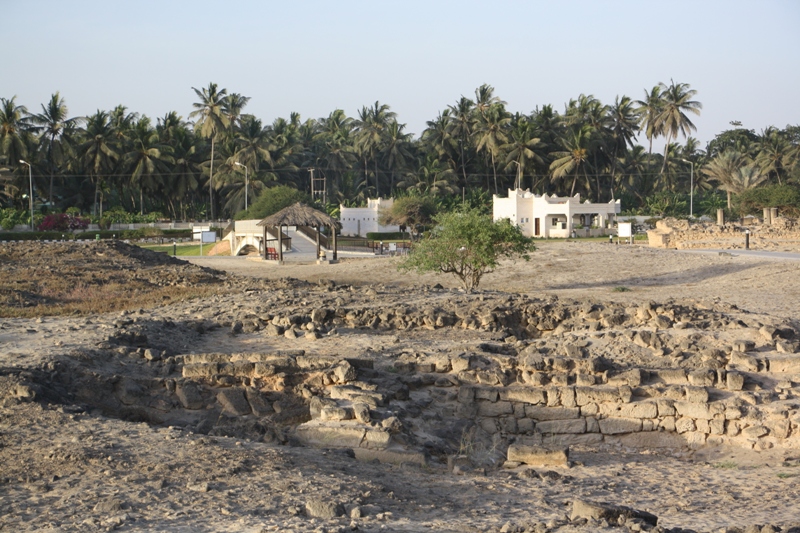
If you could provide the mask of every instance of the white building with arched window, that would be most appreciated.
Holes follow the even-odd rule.
[[[509,189],[508,197],[493,196],[493,217],[495,221],[506,218],[521,228],[524,235],[529,237],[552,238],[565,238],[575,234],[582,237],[607,235],[616,233],[614,228],[616,217],[621,211],[621,200],[613,200],[607,203],[593,203],[588,200],[581,202],[580,194],[570,197],[562,197],[532,194],[529,190]]]

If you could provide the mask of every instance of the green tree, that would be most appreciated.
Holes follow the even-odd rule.
[[[98,110],[95,114],[87,117],[85,132],[85,140],[79,147],[83,166],[88,170],[90,179],[95,186],[94,203],[93,213],[98,213],[98,203],[103,185],[103,177],[111,173],[115,164],[120,158],[114,146],[115,139],[114,132],[108,112]],[[102,216],[102,202],[101,200],[99,215]]]
[[[47,153],[47,162],[50,176],[49,185],[48,201],[52,206],[53,198],[54,177],[57,167],[63,164],[65,156],[65,147],[62,141],[63,134],[71,125],[77,122],[78,118],[67,118],[68,109],[63,99],[57,91],[46,105],[42,104],[42,113],[31,115],[30,120],[36,126],[35,131],[41,134],[40,144]]]
[[[397,225],[403,227],[413,228],[418,231],[432,222],[434,216],[436,212],[436,204],[430,197],[418,195],[410,195],[395,199],[391,208],[384,210],[379,213],[379,223],[382,225]]]
[[[696,131],[696,127],[685,113],[691,113],[699,116],[703,105],[698,101],[690,100],[697,94],[696,90],[690,89],[690,85],[685,83],[676,83],[672,80],[669,86],[660,82],[662,103],[660,111],[657,117],[657,126],[666,138],[665,153],[661,171],[663,173],[666,167],[668,156],[668,148],[671,142],[677,138],[678,133],[688,136],[689,132]]]
[[[477,288],[483,276],[494,271],[501,258],[519,256],[526,260],[530,259],[528,253],[535,249],[532,240],[524,236],[519,227],[512,225],[508,219],[493,222],[490,216],[473,210],[440,213],[435,219],[435,224],[430,236],[417,244],[411,253],[398,267],[402,270],[413,270],[419,272],[431,272],[453,274],[459,279],[465,290],[471,291]]]
[[[263,191],[246,211],[241,211],[236,214],[236,219],[240,220],[245,219],[262,219],[272,215],[287,207],[291,206],[298,202],[307,202],[309,199],[307,194],[285,185],[279,185]]]
[[[197,117],[195,125],[202,137],[211,138],[211,151],[209,175],[210,220],[214,220],[213,180],[214,149],[218,134],[226,129],[230,123],[228,116],[225,112],[227,89],[218,90],[217,84],[210,82],[208,87],[201,90],[192,87],[200,101],[193,103],[194,110],[189,116],[190,118]]]
[[[476,149],[479,152],[483,151],[490,156],[492,166],[494,181],[494,190],[495,194],[499,194],[496,166],[496,159],[502,154],[502,147],[508,143],[507,129],[512,119],[502,103],[493,103],[485,107],[479,107],[481,114],[475,131]]]
[[[0,98],[0,156],[5,156],[6,164],[11,168],[18,168],[22,166],[19,160],[28,160],[28,148],[30,132],[30,123],[27,117],[27,109],[23,106],[16,104],[16,96],[9,99]]]
[[[131,142],[131,150],[124,154],[123,159],[125,167],[130,174],[130,185],[139,189],[140,214],[144,215],[144,195],[145,189],[154,194],[159,185],[159,176],[168,172],[168,165],[174,162],[171,153],[171,147],[161,142],[157,131],[151,126],[150,119],[145,116],[138,120],[133,129],[133,136]]]

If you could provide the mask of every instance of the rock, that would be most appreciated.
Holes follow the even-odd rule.
[[[162,360],[162,353],[158,350],[149,348],[144,351],[144,358],[148,361],[154,362]]]
[[[323,519],[332,519],[344,515],[344,510],[340,504],[328,500],[318,499],[313,499],[306,502],[305,509],[306,509],[306,513],[309,517]]]
[[[608,435],[638,432],[642,430],[642,420],[637,418],[606,418],[598,421],[601,434]]]
[[[538,466],[569,466],[569,448],[547,448],[535,446],[529,446],[518,444],[513,444],[509,446],[507,453],[507,460]]]
[[[195,382],[191,381],[180,381],[176,384],[175,393],[184,408],[192,410],[202,409],[204,407],[205,403],[201,393],[201,386]]]
[[[726,386],[728,390],[735,391],[739,391],[743,390],[745,379],[744,375],[736,372],[727,372],[726,379]]]
[[[638,519],[653,527],[657,526],[658,517],[650,513],[623,506],[618,506],[604,503],[600,503],[577,500],[573,502],[570,519],[575,520],[581,518],[596,520],[606,520],[611,523],[619,524],[621,517],[625,519]]]
[[[388,431],[390,433],[395,434],[401,431],[403,426],[401,421],[395,416],[391,416],[381,421],[381,427]]]
[[[355,419],[362,423],[367,424],[370,422],[370,412],[369,408],[366,404],[360,403],[354,403],[352,406]]]
[[[269,323],[265,328],[265,332],[267,336],[281,336],[284,332],[284,328],[280,326]]]
[[[236,388],[221,389],[217,394],[217,400],[226,412],[235,416],[242,416],[251,414],[250,404],[246,400],[242,389]]]

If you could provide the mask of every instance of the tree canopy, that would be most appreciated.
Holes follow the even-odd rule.
[[[518,226],[513,225],[506,219],[493,222],[490,215],[483,214],[477,209],[468,209],[441,213],[434,218],[434,226],[428,237],[419,242],[399,267],[403,270],[414,270],[420,272],[432,272],[452,274],[458,278],[465,290],[470,291],[477,288],[484,275],[493,271],[498,265],[501,258],[520,257],[525,260],[530,260],[529,252],[535,250],[532,239],[525,237]]]

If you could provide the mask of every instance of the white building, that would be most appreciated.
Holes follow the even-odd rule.
[[[360,207],[356,208],[346,207],[340,204],[340,222],[342,225],[341,235],[346,236],[365,236],[369,233],[376,232],[400,232],[399,226],[394,225],[388,226],[381,226],[378,221],[380,210],[392,208],[393,202],[393,198],[384,199],[379,198],[375,199],[368,199],[368,203],[367,207]]]
[[[616,215],[621,212],[621,200],[613,200],[607,203],[593,203],[588,200],[582,203],[579,193],[572,197],[542,196],[526,191],[509,189],[508,198],[503,198],[493,195],[493,217],[495,221],[506,218],[521,228],[524,235],[530,237],[566,238],[572,235],[573,231],[579,236],[599,236],[612,234]]]

